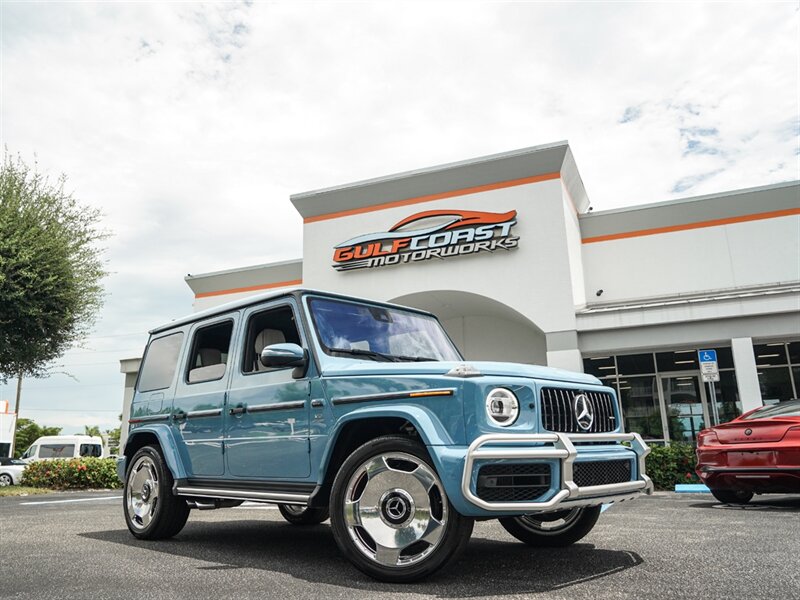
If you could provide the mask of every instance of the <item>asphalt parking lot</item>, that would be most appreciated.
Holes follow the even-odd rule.
[[[304,529],[285,523],[275,509],[257,505],[207,512],[193,511],[186,529],[172,541],[138,542],[127,532],[122,517],[119,491],[0,499],[0,598],[100,598],[286,598],[510,598],[533,597],[574,599],[641,598],[800,598],[800,497],[764,496],[743,509],[717,504],[709,494],[685,495],[662,493],[606,510],[593,532],[573,547],[555,550],[531,549],[515,541],[495,521],[478,522],[467,552],[449,569],[424,582],[405,586],[376,583],[354,569],[340,556],[327,524]]]

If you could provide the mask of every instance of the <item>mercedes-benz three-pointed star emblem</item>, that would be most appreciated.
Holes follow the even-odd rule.
[[[588,431],[591,429],[594,419],[594,408],[590,400],[586,394],[581,393],[574,396],[573,405],[575,418],[579,428],[584,431]]]

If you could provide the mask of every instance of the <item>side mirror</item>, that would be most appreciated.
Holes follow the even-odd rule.
[[[259,359],[265,367],[272,368],[296,367],[292,377],[298,378],[303,376],[308,362],[308,358],[307,351],[298,345],[293,343],[280,343],[267,346],[263,349]]]

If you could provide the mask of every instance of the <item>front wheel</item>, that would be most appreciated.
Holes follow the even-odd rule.
[[[0,487],[4,487],[13,485],[13,481],[12,476],[6,473],[2,473],[1,475],[0,473]]]
[[[577,508],[538,514],[500,518],[500,524],[513,536],[519,540],[531,546],[550,547],[562,547],[575,543],[584,537],[592,530],[598,519],[601,512],[601,506]]]
[[[739,504],[741,505],[746,504],[753,498],[753,493],[745,490],[729,490],[711,489],[712,495],[721,502],[727,504]]]
[[[185,500],[172,494],[173,477],[158,448],[154,446],[145,446],[135,453],[131,461],[127,474],[123,492],[124,512],[128,528],[136,538],[150,540],[170,538],[180,532],[188,518],[190,509]]]
[[[329,518],[329,511],[325,508],[311,508],[306,506],[283,504],[279,504],[278,507],[281,514],[285,520],[294,525],[314,525],[322,523]]]
[[[388,582],[410,582],[426,577],[456,558],[466,545],[473,529],[473,519],[461,516],[450,503],[425,447],[417,441],[399,436],[384,436],[368,442],[356,450],[342,465],[333,484],[330,508],[332,529],[337,543],[344,555],[361,571],[378,580]]]

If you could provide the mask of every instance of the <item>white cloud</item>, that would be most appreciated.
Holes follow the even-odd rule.
[[[288,200],[288,194],[384,174],[569,138],[596,210],[798,178],[798,86],[800,21],[797,4],[389,3],[55,3],[2,3],[1,142],[54,175],[64,172],[79,199],[102,208],[115,235],[109,242],[109,296],[98,334],[134,334],[189,310],[192,298],[181,277],[194,273],[301,256],[301,222]],[[108,389],[83,387],[91,406],[115,411],[121,402],[121,376],[111,363],[85,375],[86,386],[108,384]],[[88,341],[91,348],[117,349],[123,357],[139,351],[143,337],[127,337]],[[59,407],[63,400],[30,384],[26,403]]]

